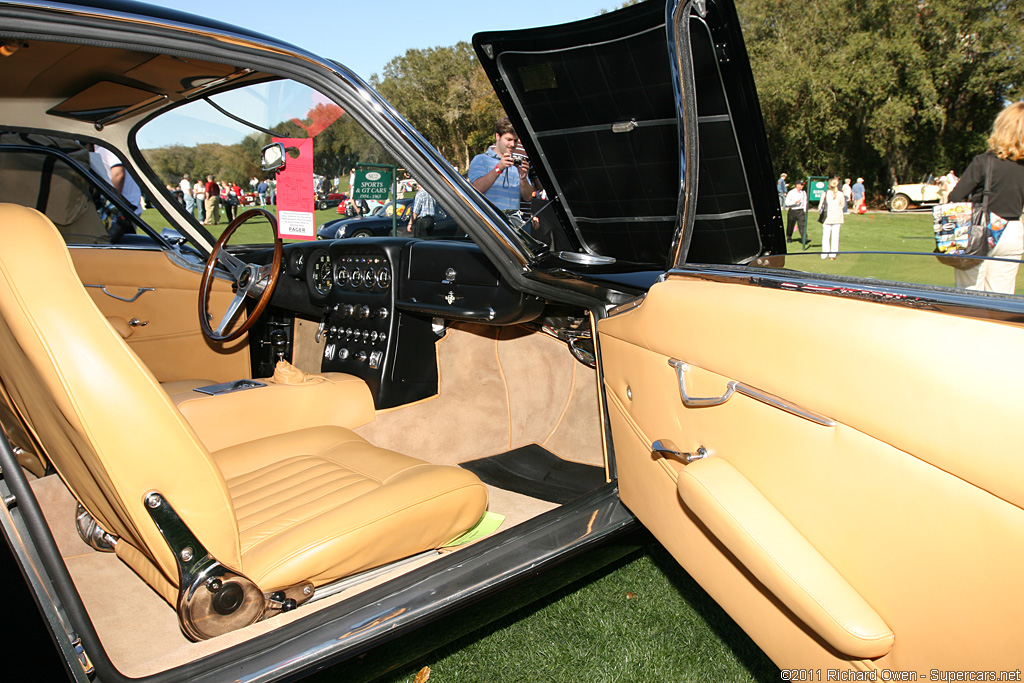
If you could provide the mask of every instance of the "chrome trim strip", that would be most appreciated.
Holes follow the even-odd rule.
[[[601,218],[594,218],[577,216],[575,221],[582,222],[599,224],[606,223],[617,223],[630,222],[634,223],[649,222],[662,222],[669,221],[674,222],[677,216],[629,216]]]
[[[537,138],[551,137],[593,132],[604,132],[612,129],[616,124],[601,124],[593,125],[551,130],[535,133]],[[663,126],[670,125],[675,126],[679,122],[675,119],[658,119],[654,120],[639,121],[631,120],[632,129],[644,127]]]
[[[605,317],[613,317],[630,311],[640,306],[645,301],[646,293],[628,302],[613,307],[607,310]]]
[[[694,408],[718,406],[729,400],[734,393],[742,394],[773,407],[823,426],[834,427],[837,423],[832,419],[810,410],[803,408],[795,403],[736,381],[728,381],[725,394],[715,397],[692,397],[687,393],[685,385],[685,374],[689,369],[689,365],[682,361],[670,358],[667,363],[676,369],[681,399],[684,406]]]
[[[108,291],[105,285],[95,284],[84,284],[85,287],[92,288],[99,288],[105,294],[110,297],[124,302],[131,303],[135,301],[146,292],[152,291],[156,291],[155,288],[149,287],[138,287],[135,296],[127,298],[116,295]]]
[[[721,114],[717,115],[710,115],[700,116],[696,119],[698,123],[705,123],[728,122],[731,120],[730,116],[726,114]]]
[[[753,216],[753,211],[750,209],[744,209],[725,213],[715,214],[697,214],[694,218],[702,220],[722,220],[732,218],[747,216]]]

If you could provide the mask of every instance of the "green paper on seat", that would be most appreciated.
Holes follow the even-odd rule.
[[[465,533],[456,539],[446,544],[442,547],[450,547],[467,544],[487,536],[495,532],[505,520],[505,516],[500,514],[489,511],[485,511],[477,524]]]

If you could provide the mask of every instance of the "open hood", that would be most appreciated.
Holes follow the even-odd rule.
[[[732,0],[666,4],[653,0],[587,20],[534,30],[484,33],[474,36],[475,49],[522,141],[571,243],[578,251],[625,261],[667,267],[680,263],[746,263],[757,257],[786,251],[759,102]]]

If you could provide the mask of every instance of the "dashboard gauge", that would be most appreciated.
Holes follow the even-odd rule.
[[[349,281],[350,286],[354,288],[358,288],[363,284],[364,276],[363,271],[359,268],[353,268],[350,274]]]
[[[377,284],[380,289],[387,289],[390,285],[391,277],[389,269],[386,267],[382,267],[377,274]]]
[[[330,256],[326,250],[318,250],[313,252],[310,259],[310,285],[317,294],[321,296],[325,296],[329,294],[331,290],[333,281],[333,270]]]
[[[343,264],[337,264],[335,271],[335,282],[337,286],[344,287],[347,285],[350,276],[348,268]]]
[[[304,252],[300,250],[293,250],[289,255],[286,263],[287,273],[292,277],[299,277],[303,274],[306,263]]]
[[[373,287],[376,283],[377,279],[377,274],[374,268],[370,267],[372,268],[368,268],[364,276],[364,286],[369,289]]]

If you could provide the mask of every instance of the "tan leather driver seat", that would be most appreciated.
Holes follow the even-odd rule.
[[[147,497],[157,492],[214,559],[247,578],[265,593],[308,582],[317,585],[445,544],[475,525],[487,506],[487,488],[470,472],[454,467],[436,466],[374,446],[344,427],[324,426],[277,434],[209,453],[153,376],[99,312],[80,283],[60,235],[48,219],[33,209],[0,203],[0,379],[67,486],[102,528],[117,537],[116,554],[183,613],[178,563],[146,505]],[[267,420],[267,416],[237,415],[237,419]],[[206,637],[209,633],[185,631],[192,637]]]

